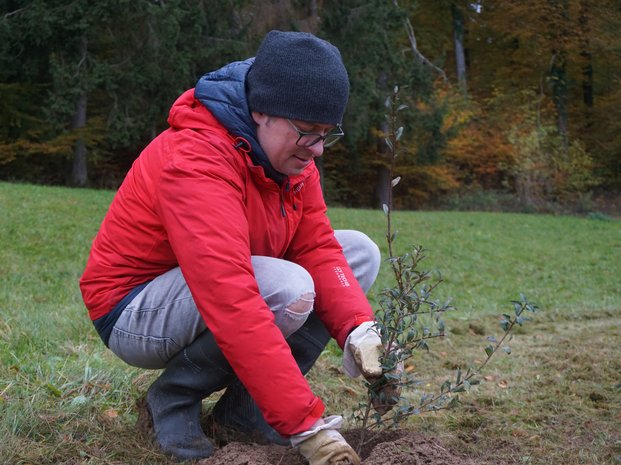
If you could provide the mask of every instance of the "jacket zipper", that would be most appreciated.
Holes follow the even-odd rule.
[[[290,183],[288,179],[287,180],[285,186],[280,190],[281,212],[282,216],[285,217],[287,216],[286,212],[285,203],[285,193],[288,193],[290,189]]]

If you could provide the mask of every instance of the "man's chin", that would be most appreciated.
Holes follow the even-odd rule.
[[[288,170],[287,174],[286,172],[285,174],[290,177],[294,177],[302,174],[304,170],[305,169],[294,169],[296,170],[291,169],[293,170]]]
[[[295,160],[297,161],[291,165],[293,166],[288,167],[287,173],[284,173],[289,176],[293,176],[301,174],[312,162],[312,160],[303,160],[296,157]]]

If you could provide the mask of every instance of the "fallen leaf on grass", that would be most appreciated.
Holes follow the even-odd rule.
[[[502,380],[497,383],[498,387],[502,389],[507,389],[508,387],[508,382],[506,380]]]
[[[112,409],[105,410],[103,414],[106,418],[113,419],[117,418],[119,416],[118,412],[114,409],[110,408]]]
[[[522,438],[527,437],[529,433],[525,430],[518,428],[517,428],[512,431],[511,430],[511,435],[514,437]]]

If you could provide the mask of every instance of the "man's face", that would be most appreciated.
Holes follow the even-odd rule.
[[[287,176],[299,175],[315,158],[323,155],[324,145],[322,140],[309,147],[304,147],[296,145],[299,135],[295,127],[302,131],[323,134],[328,134],[335,126],[311,123],[271,116],[257,112],[252,112],[253,118],[257,125],[257,139],[275,170]]]

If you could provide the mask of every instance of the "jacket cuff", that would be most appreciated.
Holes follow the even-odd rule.
[[[295,447],[306,440],[315,435],[322,430],[335,430],[341,428],[343,420],[342,416],[338,415],[330,416],[324,419],[318,424],[313,425],[310,429],[302,433],[295,435],[290,438],[291,445]]]
[[[354,317],[354,319],[349,322],[340,329],[335,338],[340,348],[343,349],[348,336],[354,329],[363,323],[370,321],[374,321],[373,317],[366,314],[359,314]]]
[[[315,405],[311,411],[307,416],[298,426],[295,431],[289,434],[284,434],[279,432],[282,436],[286,438],[290,438],[295,435],[302,433],[308,430],[320,419],[321,419],[325,410],[325,407],[322,401],[319,397],[316,397],[317,401]]]

